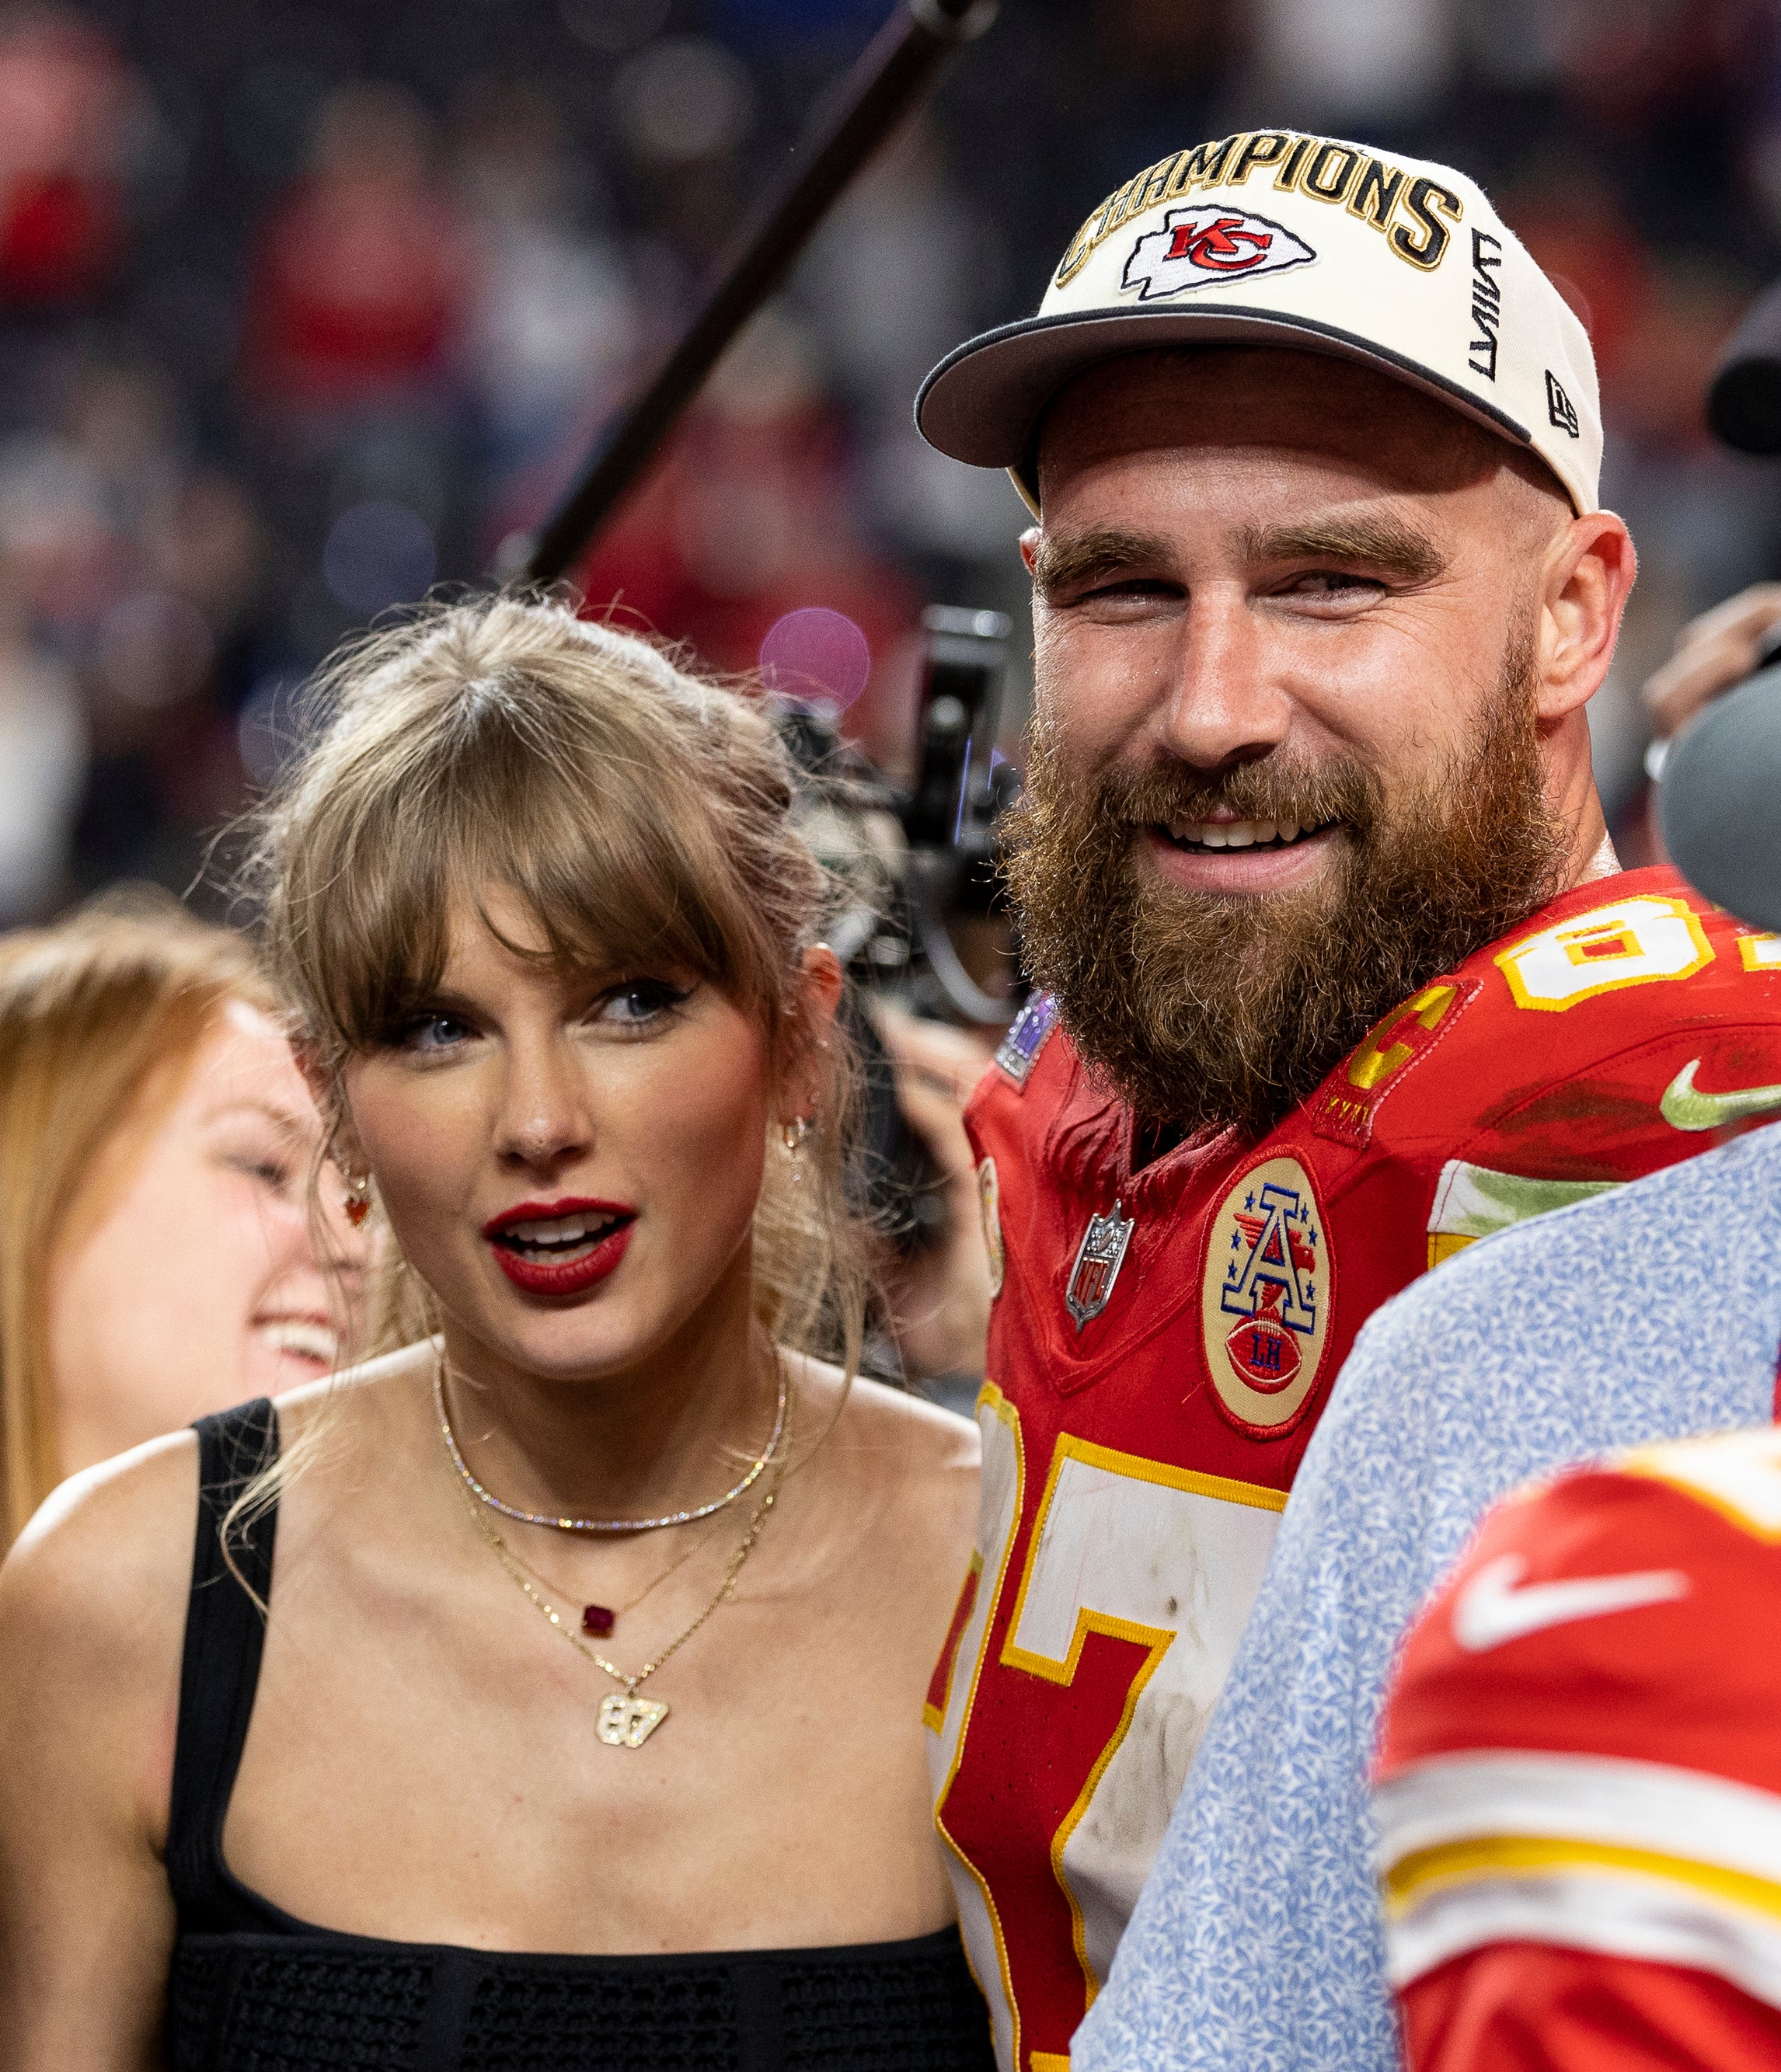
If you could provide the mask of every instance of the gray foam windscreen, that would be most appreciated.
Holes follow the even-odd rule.
[[[1719,438],[1740,451],[1767,456],[1781,454],[1781,283],[1757,298],[1723,350],[1705,401],[1710,427]]]
[[[1665,763],[1658,797],[1663,839],[1678,869],[1696,888],[1741,919],[1769,930],[1781,930],[1781,665],[1765,668],[1710,705],[1673,742]]]

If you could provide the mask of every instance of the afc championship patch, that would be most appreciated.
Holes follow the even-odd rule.
[[[1295,1420],[1317,1383],[1329,1334],[1333,1273],[1322,1212],[1310,1176],[1296,1159],[1280,1155],[1252,1167],[1231,1188],[1211,1221],[1203,1285],[1203,1323],[1205,1359],[1221,1405],[1243,1427],[1271,1433]]]

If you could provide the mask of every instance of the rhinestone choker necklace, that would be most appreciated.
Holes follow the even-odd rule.
[[[724,1494],[704,1504],[652,1518],[604,1519],[540,1515],[510,1505],[490,1491],[475,1478],[463,1456],[451,1426],[443,1392],[446,1361],[442,1350],[434,1378],[434,1400],[438,1421],[450,1459],[465,1489],[488,1509],[512,1521],[570,1532],[601,1535],[630,1534],[688,1524],[710,1516],[739,1498],[756,1482],[774,1460],[785,1431],[788,1396],[788,1376],[784,1360],[776,1359],[779,1378],[775,1423],[766,1448],[738,1482]]]

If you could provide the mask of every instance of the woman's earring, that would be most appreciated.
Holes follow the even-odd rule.
[[[792,1178],[794,1185],[801,1184],[803,1178],[802,1157],[804,1144],[812,1131],[808,1118],[800,1116],[782,1127],[782,1141],[792,1162]]]
[[[348,1222],[356,1229],[363,1226],[370,1212],[371,1176],[368,1172],[355,1174],[349,1173],[346,1175],[346,1194],[343,1207]]]

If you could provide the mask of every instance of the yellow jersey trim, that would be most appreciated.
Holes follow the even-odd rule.
[[[1574,1870],[1617,1872],[1684,1888],[1716,1901],[1781,1920],[1781,1882],[1683,1856],[1647,1849],[1566,1838],[1511,1835],[1472,1838],[1417,1852],[1396,1864],[1384,1878],[1386,1914],[1393,1921],[1405,1915],[1432,1889],[1500,1878],[1558,1874]]]
[[[1034,1525],[1000,1662],[1064,1687],[1073,1683],[1087,1638],[1092,1632],[1134,1643],[1148,1651],[1129,1685],[1117,1725],[1052,1839],[1050,1852],[1052,1873],[1070,1908],[1073,1943],[1084,1981],[1086,2012],[1097,1996],[1098,1984],[1087,1956],[1085,1925],[1080,1904],[1070,1885],[1063,1860],[1064,1850],[1084,1816],[1104,1774],[1126,1737],[1143,1692],[1176,1636],[1176,1630],[1153,1627],[1081,1608],[1066,1656],[1061,1662],[1015,1644],[1051,1504],[1065,1462],[1072,1459],[1117,1475],[1222,1501],[1277,1512],[1284,1510],[1289,1493],[1230,1478],[1185,1470],[1105,1447],[1066,1433],[1058,1438]]]
[[[988,1882],[947,1829],[943,1818],[946,1802],[960,1766],[1000,1597],[1024,1509],[1025,1467],[1023,1439],[1018,1412],[997,1385],[986,1380],[977,1401],[979,1411],[986,1407],[1010,1432],[1015,1447],[1016,1481],[1012,1526],[1000,1562],[985,1615],[983,1640],[973,1667],[972,1679],[951,1763],[935,1806],[934,1821],[936,1832],[980,1890],[994,1939],[1003,1992],[1010,2015],[1013,2062],[1020,2064],[1020,2008],[1013,1988],[1003,1927]],[[973,1971],[973,1980],[982,1994],[983,1986]]]

